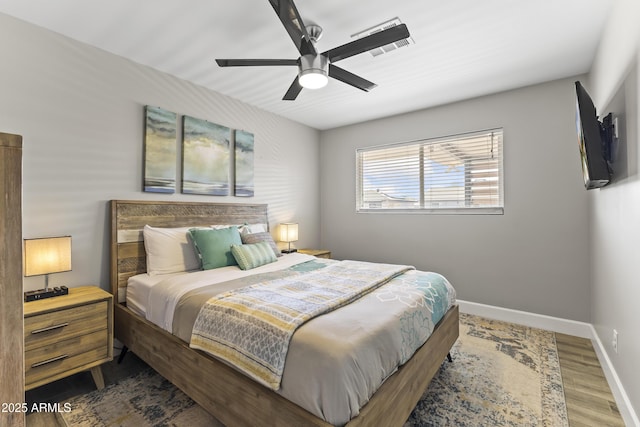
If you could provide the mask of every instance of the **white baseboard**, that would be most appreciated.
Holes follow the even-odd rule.
[[[507,322],[538,328],[589,339],[593,342],[594,348],[625,424],[629,427],[640,427],[640,422],[619,378],[593,325],[589,323],[559,318],[516,310],[482,304],[461,300],[457,300],[461,312]]]
[[[638,416],[635,412],[630,400],[624,389],[619,377],[616,372],[603,344],[593,325],[591,327],[593,336],[592,341],[594,345],[594,349],[602,367],[606,378],[609,384],[619,410],[627,427],[640,427],[640,420]]]
[[[482,304],[465,301],[461,300],[457,300],[461,312],[522,325],[580,337],[584,338],[593,339],[594,330],[589,323],[559,318],[527,312]]]

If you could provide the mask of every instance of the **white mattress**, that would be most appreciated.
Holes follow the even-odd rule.
[[[126,297],[127,307],[140,316],[146,318],[146,306],[147,308],[149,294],[152,287],[161,281],[165,280],[169,277],[184,273],[179,273],[160,275],[151,275],[144,273],[129,278],[126,290]]]
[[[314,259],[315,257],[299,253],[293,253],[278,257],[277,261],[251,270],[242,270],[236,266],[231,266],[208,270],[158,275],[151,276],[145,273],[134,276],[128,279],[126,297],[127,307],[139,315],[168,331],[171,332],[175,308],[180,298],[187,292],[202,286],[213,284],[261,273],[281,270]]]

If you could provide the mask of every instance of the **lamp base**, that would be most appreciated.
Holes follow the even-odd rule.
[[[282,252],[280,253],[286,254],[293,253],[297,252],[297,249],[284,249],[280,251]]]
[[[34,301],[68,294],[68,287],[64,286],[47,289],[40,289],[32,291],[28,291],[24,292],[24,302]]]

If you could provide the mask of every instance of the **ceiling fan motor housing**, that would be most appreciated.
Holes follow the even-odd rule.
[[[327,57],[321,54],[314,55],[312,54],[307,54],[300,57],[299,62],[299,81],[302,86],[311,89],[315,89],[323,87],[328,83],[328,71],[329,61]]]

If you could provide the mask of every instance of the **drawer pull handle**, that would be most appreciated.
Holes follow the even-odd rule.
[[[69,325],[69,323],[61,323],[61,324],[50,326],[48,327],[35,330],[32,331],[31,334],[37,334],[53,330],[58,329],[65,327]]]
[[[39,362],[32,364],[31,368],[34,368],[65,359],[69,357],[67,354],[64,354],[59,356],[49,359]]]

